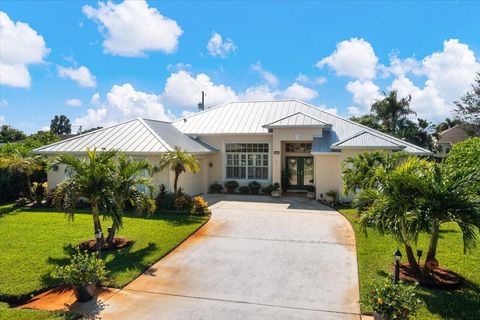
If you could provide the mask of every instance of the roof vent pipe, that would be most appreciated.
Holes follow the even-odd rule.
[[[198,102],[198,107],[200,111],[203,111],[205,108],[205,93],[204,91],[200,92],[202,93],[202,100],[199,104]]]

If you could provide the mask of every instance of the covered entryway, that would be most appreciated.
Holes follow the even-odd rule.
[[[106,300],[96,313],[98,319],[166,319],[170,320],[209,319],[360,319],[359,294],[354,233],[348,221],[339,213],[314,201],[301,198],[274,199],[263,196],[209,195],[206,200],[213,205],[211,220],[193,236],[110,299]]]
[[[287,183],[286,190],[307,190],[308,186],[312,186],[314,183],[314,163],[313,156],[287,156],[286,159],[286,167]]]

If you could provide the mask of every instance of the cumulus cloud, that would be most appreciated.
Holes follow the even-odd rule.
[[[87,67],[81,66],[78,68],[70,68],[59,66],[58,69],[58,75],[63,78],[67,77],[77,82],[79,86],[84,87],[96,87],[96,79],[94,75],[90,71]]]
[[[212,35],[207,44],[207,49],[209,54],[213,57],[220,57],[224,58],[229,54],[235,52],[237,48],[236,47],[232,40],[228,38],[224,41],[222,37],[219,33],[213,31]]]
[[[209,107],[221,104],[226,102],[238,100],[237,94],[235,92],[231,87],[221,84],[216,84],[211,80],[209,76],[203,73],[194,76],[185,71],[180,71],[170,75],[167,79],[163,93],[163,97],[168,104],[176,107],[187,108],[196,108],[201,99],[201,91],[206,92],[206,106]]]
[[[335,71],[336,75],[341,76],[348,76],[354,78],[367,80],[375,78],[376,74],[378,59],[370,43],[361,38],[350,38],[352,39],[343,41],[337,44],[336,49],[331,55],[320,60],[316,65],[319,68],[328,67]]]
[[[114,85],[107,94],[105,101],[100,101],[99,96],[93,95],[92,100],[96,102],[96,106],[88,109],[85,115],[74,120],[73,124],[85,128],[110,125],[137,117],[143,117],[152,118],[160,120],[170,120],[172,117],[170,113],[166,111],[161,101],[161,96],[147,93],[135,90],[131,84],[127,83],[122,85]]]
[[[255,86],[247,88],[244,92],[240,94],[240,100],[245,101],[254,101],[269,100],[273,100],[278,99],[281,95],[282,92],[279,90],[271,89],[269,86],[265,85],[261,85],[259,86]]]
[[[258,61],[250,67],[255,72],[256,72],[270,85],[274,87],[278,86],[279,82],[277,77],[272,73],[264,69],[262,63]]]
[[[363,81],[361,80],[357,80],[355,81],[351,81],[347,84],[346,89],[349,92],[353,94],[353,101],[355,105],[348,108],[348,112],[353,115],[357,115],[363,113],[369,112],[371,104],[376,100],[381,98],[379,87],[370,80]]]
[[[127,1],[117,4],[109,1],[105,3],[99,1],[98,9],[86,4],[82,9],[83,13],[90,19],[97,23],[100,31],[104,38],[103,44],[104,52],[115,55],[130,57],[145,56],[145,51],[161,51],[168,54],[174,52],[178,45],[178,38],[184,33],[175,20],[165,17],[156,9],[148,6],[146,0],[138,0],[136,1]]]
[[[177,72],[182,70],[187,71],[192,67],[192,65],[187,63],[185,63],[179,62],[181,63],[171,64],[167,65],[166,69],[170,72]]]
[[[65,104],[68,106],[76,107],[80,107],[82,104],[81,100],[77,99],[69,99],[65,101]]]
[[[28,69],[28,65],[42,63],[44,58],[47,56],[50,50],[46,46],[44,38],[27,24],[19,21],[15,22],[11,20],[9,16],[4,12],[0,11],[0,68],[0,84],[16,87],[21,87],[28,88],[31,84],[31,78]]]
[[[309,101],[317,97],[318,97],[318,93],[314,90],[310,88],[304,87],[296,82],[284,90],[283,95],[284,98],[289,99],[297,99],[305,101]]]
[[[474,80],[476,72],[480,72],[480,63],[476,58],[474,52],[465,44],[461,43],[456,39],[451,39],[444,42],[442,51],[432,53],[421,61],[421,66],[414,70],[415,73],[426,77],[423,87],[415,85],[413,81],[404,73],[399,73],[389,88],[398,90],[400,96],[412,95],[412,100],[411,105],[420,117],[438,121],[444,117],[449,116],[450,112],[453,107],[453,101],[457,100],[467,92]]]
[[[306,84],[316,85],[320,85],[325,83],[327,82],[327,78],[322,76],[318,77],[310,77],[302,73],[298,74],[295,80],[298,82]]]

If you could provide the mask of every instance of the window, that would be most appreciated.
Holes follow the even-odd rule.
[[[312,148],[312,143],[287,143],[286,142],[285,147],[286,152],[295,153],[310,153]]]
[[[226,153],[226,179],[237,179],[264,180],[268,179],[269,155],[269,145],[266,143],[229,143],[225,145]]]

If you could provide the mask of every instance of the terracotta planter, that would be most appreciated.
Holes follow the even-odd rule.
[[[86,302],[91,300],[95,295],[96,289],[96,285],[94,284],[89,284],[82,286],[74,287],[74,293],[76,298],[78,302]]]
[[[315,192],[307,192],[307,198],[312,200],[316,198],[316,196]]]

